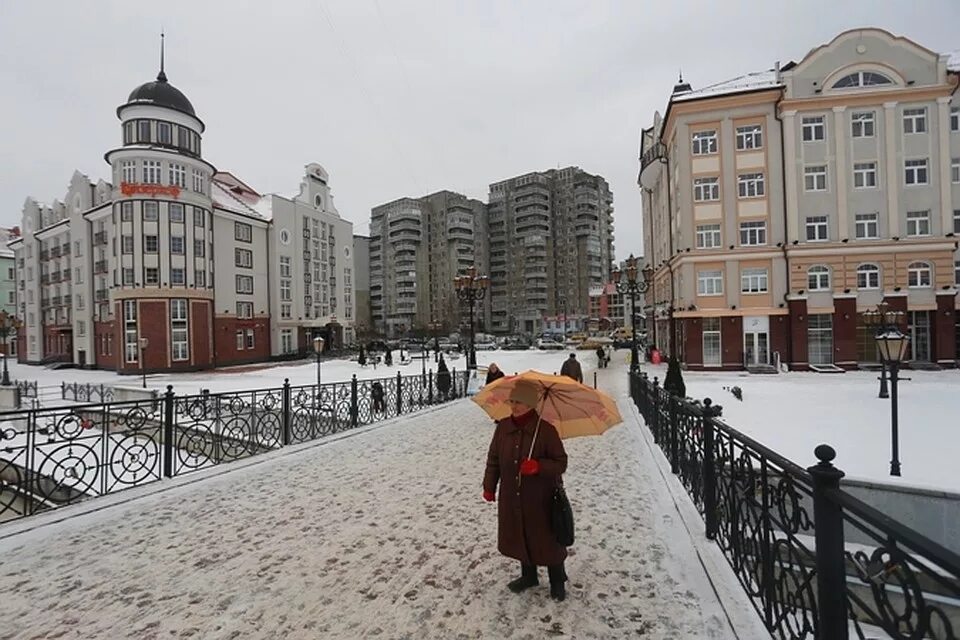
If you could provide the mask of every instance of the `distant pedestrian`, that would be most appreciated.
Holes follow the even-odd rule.
[[[371,397],[373,404],[373,411],[381,413],[385,412],[384,393],[384,389],[382,385],[378,380],[371,385]]]
[[[583,378],[581,366],[576,358],[576,354],[571,353],[568,359],[563,364],[561,368],[560,375],[569,377],[581,383],[583,382]]]
[[[441,354],[439,359],[437,371],[436,382],[438,391],[442,400],[445,400],[451,388],[451,375],[449,371],[444,358],[442,354]]]
[[[603,369],[606,365],[606,354],[604,349],[602,345],[598,346],[596,351],[598,359],[598,366]]]
[[[502,370],[501,371],[496,363],[491,363],[488,368],[485,384],[488,385],[496,380],[501,378],[505,375]]]

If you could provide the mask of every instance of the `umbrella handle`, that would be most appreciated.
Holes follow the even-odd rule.
[[[547,396],[549,391],[549,386],[545,390],[540,410],[538,413],[538,419],[534,435],[532,439],[527,458],[528,459],[532,458],[532,453],[539,431],[540,424],[542,420],[542,411],[545,406]],[[522,483],[522,474],[518,472],[518,488]]]

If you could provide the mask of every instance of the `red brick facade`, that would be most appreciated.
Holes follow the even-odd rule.
[[[788,300],[790,315],[790,335],[791,357],[789,366],[791,370],[805,370],[809,369],[808,356],[808,348],[807,337],[808,333],[807,304],[805,299]]]
[[[936,295],[937,307],[933,324],[934,347],[933,360],[941,365],[953,367],[957,365],[956,359],[958,354],[957,345],[957,327],[956,293],[947,293]]]
[[[248,363],[265,360],[270,357],[270,335],[268,318],[242,319],[226,316],[219,316],[214,319],[213,328],[214,362],[215,366],[223,366]],[[238,350],[238,339],[237,335],[238,331],[243,331],[243,348]],[[253,331],[253,348],[248,347],[248,331]]]
[[[833,361],[835,365],[848,370],[856,369],[858,365],[856,337],[857,333],[858,316],[855,296],[834,298],[833,331],[834,356]]]

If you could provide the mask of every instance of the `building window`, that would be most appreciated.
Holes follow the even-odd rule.
[[[244,348],[244,334],[243,330],[237,330],[236,333],[236,349],[241,352]]]
[[[951,182],[955,184],[960,183],[960,159],[954,157],[951,162]]]
[[[121,254],[132,254],[134,250],[134,240],[133,236],[127,235],[121,236]]]
[[[202,239],[195,239],[194,244],[194,257],[205,257],[205,241]]]
[[[877,186],[876,162],[866,162],[864,163],[854,163],[854,188],[873,188]]]
[[[806,239],[809,241],[824,241],[828,240],[828,221],[827,216],[811,216],[806,218]]]
[[[169,203],[168,208],[170,223],[184,223],[184,205],[180,203]]]
[[[254,334],[254,329],[248,328],[245,333],[246,333],[246,348],[250,350],[255,349]]]
[[[703,296],[715,296],[723,294],[723,276],[721,270],[711,270],[709,271],[700,271],[697,273],[698,295]]]
[[[235,266],[245,268],[253,268],[253,262],[252,251],[250,250],[239,248],[235,248]]]
[[[237,318],[242,319],[253,319],[253,302],[236,302],[236,312]]]
[[[927,132],[926,119],[926,108],[912,108],[903,110],[903,130],[905,134],[916,134]]]
[[[763,196],[765,192],[764,185],[764,173],[750,173],[748,174],[742,174],[738,176],[738,190],[740,198],[750,198]]]
[[[720,366],[722,363],[720,318],[703,318],[703,329],[702,333],[703,353],[703,364],[706,366]]]
[[[766,268],[744,268],[741,273],[741,292],[746,294],[765,293],[768,291],[768,274]]]
[[[149,120],[139,120],[137,123],[137,128],[138,132],[137,141],[142,143],[145,142],[149,143],[151,140],[151,124]]]
[[[124,329],[125,359],[126,363],[136,363],[139,359],[139,350],[137,326],[137,302],[134,300],[124,301]]]
[[[856,112],[851,115],[851,134],[853,138],[865,138],[874,136],[875,124],[875,116],[873,111],[868,112]]]
[[[953,210],[953,233],[960,234],[960,210]]]
[[[188,360],[189,356],[188,339],[188,305],[186,299],[173,299],[170,301],[171,323],[171,336],[172,360],[177,361],[183,361]]]
[[[170,274],[171,286],[185,286],[185,268],[181,267],[171,267]]]
[[[929,211],[909,211],[907,214],[907,235],[912,237],[930,236],[930,222]]]
[[[867,213],[865,214],[856,214],[855,219],[855,233],[857,239],[875,239],[879,238],[879,213]]]
[[[204,175],[202,171],[195,168],[192,172],[192,183],[193,191],[199,193],[205,193],[204,179]]]
[[[143,163],[143,182],[149,184],[161,184],[161,165],[160,161],[144,160]]]
[[[77,294],[76,297],[76,307],[79,311],[84,309],[84,299],[82,295]]]
[[[195,272],[195,287],[206,287],[206,272],[202,270]]]
[[[171,163],[169,166],[169,184],[183,188],[186,188],[186,169],[183,164]]]
[[[205,210],[199,207],[194,207],[193,212],[194,226],[199,227],[205,227],[205,222],[206,214]]]
[[[172,137],[171,134],[171,127],[170,123],[164,122],[157,122],[157,139],[159,144],[167,145],[171,144]]]
[[[146,285],[155,285],[159,284],[159,269],[155,267],[146,267],[144,273],[144,280]]]
[[[158,220],[158,212],[159,210],[157,201],[145,201],[143,204],[143,220],[149,222]]]
[[[904,164],[905,172],[905,185],[923,185],[928,184],[928,163],[927,159],[918,159],[914,160],[905,160]]]
[[[121,176],[122,182],[129,183],[136,183],[136,173],[137,165],[136,161],[123,161],[121,164]]]
[[[133,268],[122,268],[122,284],[125,286],[132,286],[134,283],[134,272]]]
[[[750,150],[762,148],[762,129],[761,125],[750,125],[736,128],[736,150]]]
[[[144,238],[144,253],[158,253],[158,235],[145,235]]]
[[[291,289],[291,285],[292,281],[288,279],[280,279],[280,297],[281,301],[292,301]]]
[[[288,329],[282,329],[281,332],[281,352],[285,354],[293,352],[292,330]]]
[[[858,289],[865,290],[870,290],[879,289],[880,285],[880,270],[878,266],[874,264],[868,263],[857,266],[857,283]]]
[[[291,257],[281,256],[280,259],[280,276],[286,278],[291,278]]]
[[[755,221],[753,222],[742,222],[740,225],[740,244],[744,246],[757,246],[766,244],[766,223],[763,221]]]
[[[241,294],[253,294],[253,277],[244,275],[235,275],[236,283],[236,293]]]
[[[252,242],[252,226],[248,224],[237,222],[235,222],[235,240],[246,242]]]
[[[709,178],[698,178],[694,180],[694,200],[698,202],[715,201],[719,200],[719,179],[715,177]]]
[[[960,107],[951,107],[950,114],[950,129],[952,132],[956,132],[960,131]]]
[[[121,204],[121,222],[131,222],[133,218],[133,202],[126,201]]]
[[[908,265],[908,287],[913,288],[930,288],[932,283],[931,272],[931,268],[929,264],[925,262],[914,262]]]
[[[804,173],[804,183],[806,191],[827,191],[827,167],[824,165],[805,166]]]
[[[184,242],[184,236],[171,236],[170,240],[170,244],[171,254],[176,255],[183,255],[185,251]]]
[[[804,142],[825,141],[825,118],[821,116],[802,117],[802,139]]]
[[[291,319],[291,310],[292,304],[281,304],[281,319]]]
[[[807,273],[808,279],[808,289],[811,291],[825,291],[830,289],[830,272],[828,267],[821,265],[816,265],[809,268]]]
[[[810,364],[817,365],[828,365],[833,363],[832,314],[811,314],[808,318],[808,359]]]
[[[955,285],[960,285],[960,260],[956,260],[954,264],[955,268]]]
[[[692,151],[693,155],[707,155],[717,153],[717,134],[715,130],[694,132],[692,135]]]
[[[871,71],[860,71],[846,75],[833,84],[832,89],[839,89],[891,85],[893,80],[882,74]]]

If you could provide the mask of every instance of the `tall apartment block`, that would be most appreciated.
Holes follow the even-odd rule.
[[[485,208],[483,203],[449,191],[442,191],[420,198],[403,198],[374,208],[371,213],[369,252],[370,258],[370,308],[375,331],[388,336],[398,336],[412,330],[426,331],[433,322],[442,326],[445,332],[454,331],[469,322],[466,309],[461,307],[453,286],[454,277],[465,272],[468,267],[475,265],[482,274],[487,271],[487,254]],[[481,332],[490,325],[489,304],[486,300],[476,311],[477,327]]]
[[[639,183],[642,189],[645,251],[656,271],[646,310],[657,346],[694,368],[739,368],[764,365],[779,360],[794,369],[848,367],[879,362],[872,329],[862,315],[882,301],[903,313],[914,365],[954,366],[960,357],[957,287],[960,283],[960,96],[960,57],[937,54],[911,41],[878,29],[851,30],[810,51],[802,60],[696,90],[682,82],[675,87],[664,115],[655,114],[652,127],[642,132]]]
[[[587,318],[590,311],[590,291],[608,281],[614,250],[612,193],[606,180],[575,167],[531,173],[490,184],[487,212],[490,263],[491,329],[497,333],[538,333],[545,328],[544,318],[561,316]]]

